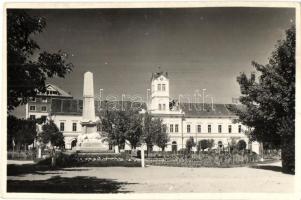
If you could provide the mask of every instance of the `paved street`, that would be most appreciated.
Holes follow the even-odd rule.
[[[8,176],[8,191],[25,192],[71,192],[94,193],[100,193],[135,192],[139,193],[146,192],[158,192],[162,193],[171,192],[293,192],[294,186],[294,176],[281,173],[280,163],[262,165],[258,168],[240,167],[242,168],[189,168],[149,166],[145,168],[136,168],[114,167],[101,168],[101,167],[68,168],[50,171],[37,171],[23,172],[12,176]]]

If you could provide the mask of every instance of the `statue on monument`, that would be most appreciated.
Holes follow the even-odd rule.
[[[88,152],[94,152],[105,151],[109,150],[109,146],[107,140],[107,138],[101,136],[101,133],[97,131],[97,125],[101,123],[100,118],[95,116],[95,109],[94,94],[93,73],[92,73],[88,71],[84,75],[83,101],[83,111],[81,124],[82,126],[82,133],[78,136],[77,143],[77,151]]]

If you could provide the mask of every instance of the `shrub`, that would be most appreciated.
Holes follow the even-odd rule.
[[[200,140],[198,143],[197,148],[198,153],[201,149],[203,151],[209,147],[209,145],[208,140]]]
[[[190,152],[193,146],[194,147],[196,145],[194,141],[194,138],[191,136],[186,142],[186,148],[188,152]]]
[[[239,142],[237,144],[237,148],[239,151],[244,150],[245,150],[247,145],[245,141],[243,140],[239,140]]]

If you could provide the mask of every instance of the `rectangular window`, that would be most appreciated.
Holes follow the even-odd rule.
[[[222,133],[222,125],[218,125],[218,133]]]
[[[242,130],[241,129],[241,125],[238,125],[238,131],[240,134]]]
[[[30,119],[33,120],[35,120],[35,115],[30,115]]]
[[[173,130],[173,124],[170,124],[170,131],[172,134]]]
[[[77,123],[72,123],[72,131],[77,131]]]
[[[232,126],[230,124],[228,127],[228,132],[231,133],[232,131]]]
[[[178,128],[179,128],[177,123],[176,125],[175,123],[175,132],[178,132]]]
[[[45,112],[46,110],[47,112],[47,107],[46,106],[42,106],[41,109],[41,110]]]
[[[208,133],[211,133],[211,125],[208,125]]]
[[[60,131],[64,131],[64,122],[60,122]]]
[[[166,106],[167,105],[163,104],[163,110],[166,110]]]
[[[162,108],[160,103],[159,106],[159,110],[163,109]]]
[[[197,125],[197,132],[200,133],[201,133],[201,125]]]
[[[160,91],[161,91],[161,84],[158,84],[158,86],[157,90]]]
[[[36,109],[36,107],[34,106],[30,106],[29,110],[31,111],[35,111]]]
[[[42,97],[42,102],[46,103],[47,102],[47,98],[46,97]]]
[[[162,84],[162,91],[165,91],[166,89],[166,88],[165,84]]]
[[[187,133],[190,133],[191,129],[190,125],[187,125]]]

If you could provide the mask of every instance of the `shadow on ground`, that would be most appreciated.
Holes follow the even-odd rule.
[[[132,191],[127,191],[123,190],[123,186],[130,184],[134,184],[136,183],[118,182],[112,179],[99,179],[95,177],[80,176],[72,177],[68,177],[54,176],[49,179],[43,180],[7,180],[7,192],[21,192],[44,193],[127,193]]]
[[[39,175],[50,174],[62,174],[57,170],[62,171],[86,171],[89,169],[81,168],[76,168],[72,169],[68,168],[69,169],[61,168],[52,168],[47,165],[28,164],[18,165],[13,164],[9,164],[8,166],[7,164],[7,176],[21,176],[27,174],[35,174]]]
[[[255,166],[251,166],[251,168],[252,168],[258,169],[269,170],[277,172],[282,172],[282,168],[281,166],[267,165],[257,165]]]

